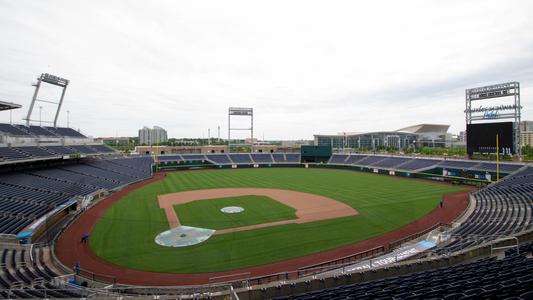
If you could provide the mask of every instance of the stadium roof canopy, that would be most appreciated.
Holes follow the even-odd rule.
[[[13,103],[8,102],[0,101],[0,111],[6,110],[17,109],[22,107],[21,105]]]
[[[415,125],[396,130],[397,132],[416,133],[420,133],[437,132],[446,133],[451,125],[435,124],[417,124],[419,125]]]
[[[364,132],[341,132],[336,135],[334,134],[328,134],[324,135],[320,134],[315,134],[315,136],[327,136],[331,137],[340,136],[360,136],[364,135],[393,134],[412,134],[423,135],[428,133],[433,134],[437,133],[440,134],[446,134],[450,126],[451,125],[437,124],[419,124],[392,131],[386,131]]]

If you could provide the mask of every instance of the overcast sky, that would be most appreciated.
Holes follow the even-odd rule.
[[[344,131],[365,131],[392,130],[419,123],[452,124],[450,131],[456,133],[464,128],[464,92],[465,88],[510,81],[521,82],[523,119],[533,119],[533,1],[253,1],[42,1],[0,0],[0,100],[22,104],[23,108],[12,112],[13,121],[20,124],[27,111],[33,92],[32,84],[40,73],[47,72],[70,80],[59,124],[66,126],[66,110],[70,110],[70,125],[91,136],[134,136],[143,125],[165,127],[171,137],[207,137],[207,128],[215,137],[217,125],[221,127],[222,137],[227,137],[227,110],[229,106],[254,107],[256,136],[272,139],[311,139],[315,133],[329,134]],[[60,94],[56,88],[43,89],[43,98],[52,99]],[[43,105],[41,119],[52,118],[53,106]],[[0,122],[10,122],[10,112],[0,112]],[[38,108],[32,118],[39,119]]]

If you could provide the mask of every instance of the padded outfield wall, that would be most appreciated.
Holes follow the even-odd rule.
[[[338,164],[306,163],[266,163],[244,164],[219,165],[206,162],[199,161],[191,163],[168,163],[163,165],[159,165],[158,171],[196,170],[207,169],[223,169],[258,168],[324,168],[350,170],[385,175],[441,181],[474,186],[483,186],[491,183],[484,179],[488,173],[492,178],[496,178],[496,173],[491,171],[481,171],[446,168],[446,171],[462,175],[460,176],[443,176],[443,168],[439,167],[419,172],[411,172],[399,170],[379,168],[367,166],[346,165]],[[507,173],[500,173],[500,178],[509,174]],[[153,169],[155,172],[155,165]]]

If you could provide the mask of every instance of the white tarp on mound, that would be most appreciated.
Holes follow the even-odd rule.
[[[214,234],[216,230],[201,228],[186,226],[178,226],[178,227],[162,232],[156,236],[155,241],[158,244],[162,246],[173,247],[184,247],[193,245],[198,244],[207,240]]]
[[[225,207],[219,210],[222,211],[220,212],[232,214],[237,213],[243,212],[244,210],[244,208],[237,206],[227,206],[229,207]]]

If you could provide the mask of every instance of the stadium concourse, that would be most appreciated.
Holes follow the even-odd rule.
[[[110,265],[94,270],[86,270],[84,265],[76,271],[72,262],[61,260],[62,241],[56,242],[63,232],[68,232],[75,221],[90,218],[85,212],[98,207],[108,207],[123,194],[165,175],[152,175],[154,162],[151,156],[125,156],[69,128],[28,127],[0,124],[3,144],[0,148],[0,212],[1,252],[0,296],[4,298],[84,298],[125,295],[141,297],[146,294],[174,298],[179,295],[201,298],[222,298],[228,295],[245,299],[279,298],[284,299],[349,299],[353,298],[380,299],[419,299],[436,298],[453,299],[500,298],[531,299],[533,259],[529,253],[532,239],[533,167],[524,164],[508,163],[499,165],[504,178],[470,193],[470,200],[462,198],[420,220],[401,229],[401,236],[392,233],[353,246],[337,249],[329,254],[312,258],[297,258],[309,265],[320,265],[320,268],[297,273],[285,273],[287,265],[278,264],[278,268],[259,266],[264,271],[282,272],[274,275],[258,272],[259,277],[225,281],[199,286],[184,286],[188,281],[185,275],[178,283],[161,278],[152,285],[169,285],[173,287],[162,288],[125,285],[107,269]],[[157,162],[161,170],[273,167],[279,166],[299,168],[336,168],[416,179],[457,181],[466,178],[461,183],[479,183],[494,177],[496,165],[490,162],[359,154],[333,154],[326,164],[303,164],[299,153],[231,153],[227,154],[185,154],[160,156]],[[346,262],[334,260],[355,252],[363,252],[379,244],[388,243],[386,249],[369,257],[376,259],[418,240],[420,236],[435,241],[436,248],[394,264],[349,272],[351,266],[366,262],[368,257],[352,257]],[[44,136],[57,142],[49,144],[29,143]],[[335,263],[319,264],[332,259]],[[403,241],[393,242],[400,237]]]

